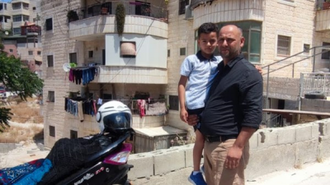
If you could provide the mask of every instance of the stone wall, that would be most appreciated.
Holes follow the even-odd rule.
[[[317,162],[330,157],[330,119],[325,119],[319,121],[281,128],[267,128],[258,130],[250,139],[250,160],[246,172],[246,179],[252,179],[265,174],[281,170],[285,170],[291,168],[300,168],[306,163]],[[129,159],[129,164],[135,165],[129,173],[129,177],[135,185],[142,185],[189,184],[187,179],[191,172],[192,168],[192,156],[193,144],[188,145],[146,153],[132,154]]]

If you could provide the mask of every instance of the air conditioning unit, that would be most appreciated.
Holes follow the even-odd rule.
[[[190,5],[186,5],[185,8],[185,18],[186,20],[190,20],[193,19],[193,14],[191,8],[190,10]]]

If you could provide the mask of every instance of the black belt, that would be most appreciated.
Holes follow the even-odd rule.
[[[205,139],[206,141],[211,143],[212,142],[224,142],[229,139],[235,139],[238,137],[235,135],[227,135],[225,136],[206,136]]]

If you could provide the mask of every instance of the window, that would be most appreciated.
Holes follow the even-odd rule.
[[[12,3],[12,9],[14,10],[21,9],[21,3]]]
[[[303,48],[304,53],[309,53],[310,49],[310,44],[305,44],[304,43]]]
[[[322,49],[322,54],[321,59],[330,59],[330,43],[323,42],[322,46],[326,47],[328,49]]]
[[[179,110],[179,103],[178,96],[176,96],[170,95],[169,98],[169,109],[172,110]]]
[[[136,56],[136,44],[135,42],[121,41],[120,44],[120,56],[126,58],[135,58]]]
[[[48,55],[47,57],[47,61],[48,67],[54,67],[53,56],[54,55]]]
[[[41,55],[41,51],[37,51],[37,55]]]
[[[29,21],[29,16],[25,15],[23,15],[23,21]]]
[[[20,15],[13,15],[13,22],[21,22],[22,20],[22,16]]]
[[[21,28],[13,28],[13,35],[20,35],[21,33]]]
[[[182,56],[186,55],[186,48],[180,48],[180,56]]]
[[[55,102],[55,92],[53,91],[48,91],[48,102]]]
[[[291,41],[291,37],[286,36],[278,35],[277,46],[277,56],[290,56]]]
[[[48,18],[47,20],[46,18],[46,25],[45,23],[46,29],[46,31],[52,30],[53,29],[53,25],[52,18]]]
[[[23,3],[23,8],[27,10],[29,9],[29,4],[25,3]]]
[[[77,64],[77,54],[75,53],[71,53],[69,55],[69,59],[70,61],[68,62],[73,63]]]
[[[78,132],[74,130],[70,130],[70,138],[73,139],[78,138]]]
[[[88,54],[89,58],[93,58],[93,51],[89,51]]]
[[[107,3],[103,3],[102,6],[103,10],[102,8],[103,11],[107,10],[107,13],[103,12],[101,13],[104,14],[111,14],[112,7],[112,3],[110,2],[105,2]],[[105,8],[107,9],[104,9]]]
[[[179,0],[179,15],[185,14],[185,9],[186,5],[189,5],[189,0]]]
[[[28,51],[29,56],[30,55],[33,55],[33,51]]]
[[[170,57],[170,50],[167,50],[167,57]]]
[[[136,15],[141,15],[150,16],[151,10],[150,3],[146,2],[138,1],[134,1],[138,3],[135,7],[135,11]]]
[[[55,137],[55,127],[53,126],[49,126],[49,135],[53,137]]]
[[[13,53],[13,49],[9,49],[9,52],[12,53]]]

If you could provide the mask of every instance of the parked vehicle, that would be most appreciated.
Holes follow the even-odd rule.
[[[0,98],[6,97],[6,91],[4,86],[0,86]]]

